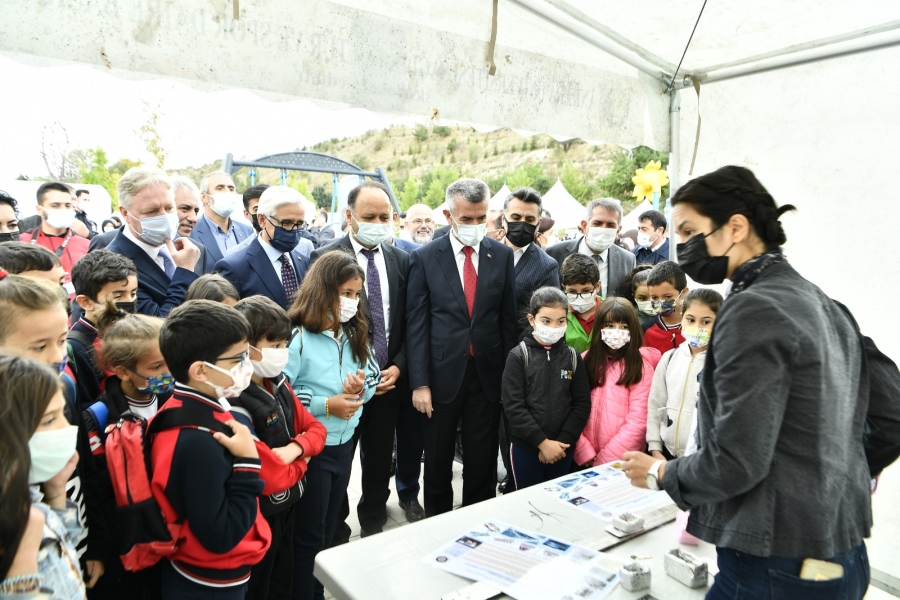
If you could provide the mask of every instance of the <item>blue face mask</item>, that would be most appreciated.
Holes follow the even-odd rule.
[[[64,372],[68,362],[68,356],[67,354],[63,356],[63,358],[59,363],[51,364],[50,366],[55,369],[60,377]]]
[[[651,305],[654,312],[663,316],[669,316],[673,314],[678,305],[677,303],[683,292],[674,299],[670,300],[652,301]]]
[[[302,231],[301,229],[289,230],[274,224],[266,217],[274,228],[274,236],[268,236],[270,245],[279,252],[289,252],[295,249],[300,240]]]
[[[162,395],[171,391],[174,386],[174,379],[171,374],[167,373],[147,378],[128,368],[129,372],[147,381],[146,387],[138,387],[136,384],[135,387],[141,394]]]

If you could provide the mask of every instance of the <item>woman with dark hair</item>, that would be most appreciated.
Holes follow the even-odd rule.
[[[685,272],[698,283],[714,284],[730,278],[731,290],[717,316],[702,377],[698,407],[697,453],[667,462],[639,453],[626,453],[625,470],[635,485],[665,490],[682,510],[691,510],[688,532],[717,546],[719,572],[707,598],[795,598],[863,598],[870,576],[865,544],[871,526],[870,473],[863,441],[869,403],[865,364],[857,328],[847,312],[793,269],[780,249],[787,237],[778,218],[794,206],[779,206],[749,170],[731,165],[693,180],[681,187],[672,199],[674,228],[681,240],[676,253]],[[889,430],[896,439],[896,416]]]
[[[643,339],[642,331],[635,308],[624,298],[610,297],[601,304],[595,317],[595,324],[589,347],[584,356],[585,367],[591,387],[591,414],[575,448],[574,463],[585,467],[594,466],[619,459],[625,451],[644,449],[645,443],[648,399],[654,370],[660,359],[660,352],[654,348],[642,347]]]
[[[364,311],[358,311],[365,274],[351,253],[341,250],[334,250],[321,255],[306,274],[288,315],[295,330],[289,346],[289,360],[284,372],[297,397],[327,429],[325,449],[309,463],[306,489],[295,508],[297,514],[294,529],[294,598],[324,599],[324,587],[312,576],[316,554],[329,547],[333,538],[343,498],[349,483],[354,448],[353,435],[362,413],[364,403],[371,399],[380,380],[380,369],[368,341],[368,327]]]
[[[77,506],[66,498],[66,483],[77,465],[78,455],[76,451],[77,427],[70,425],[64,415],[65,402],[58,376],[46,366],[28,359],[7,356],[0,359],[0,501],[0,598],[38,597],[39,592],[50,590],[54,599],[71,600],[85,598],[85,590],[73,541],[81,532]]]

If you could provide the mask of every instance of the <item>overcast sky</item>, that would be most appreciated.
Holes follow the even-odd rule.
[[[416,118],[378,115],[364,109],[329,110],[307,101],[271,102],[241,89],[212,92],[197,91],[173,80],[132,81],[116,78],[87,66],[30,67],[0,56],[0,79],[4,84],[0,102],[0,181],[13,179],[21,173],[32,177],[47,176],[47,171],[41,157],[42,132],[45,126],[58,121],[68,133],[70,149],[102,147],[113,161],[124,157],[147,162],[151,160],[135,132],[148,118],[144,100],[152,106],[162,103],[159,127],[164,148],[169,152],[166,168],[197,166],[222,158],[230,151],[237,157],[253,158],[311,145],[328,138],[358,135],[370,129],[380,129],[394,123],[415,123]],[[53,138],[61,139],[59,132]]]

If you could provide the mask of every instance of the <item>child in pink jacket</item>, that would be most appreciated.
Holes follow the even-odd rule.
[[[592,408],[588,422],[576,446],[574,462],[584,468],[622,459],[623,453],[629,451],[642,451],[646,449],[646,434],[648,398],[655,368],[661,357],[657,349],[642,346],[642,331],[637,313],[631,304],[623,298],[611,297],[602,303],[595,318],[595,329],[599,326],[601,335],[594,335],[584,358],[587,373],[590,380]]]

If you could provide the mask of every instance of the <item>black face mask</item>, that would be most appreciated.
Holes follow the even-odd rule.
[[[537,229],[537,224],[530,224],[524,221],[510,222],[506,220],[506,237],[512,244],[518,248],[525,247],[530,243],[534,242],[535,236]]]
[[[10,233],[0,233],[0,243],[7,242],[18,242],[20,238],[20,232],[12,232]]]
[[[136,301],[131,301],[127,302],[121,301],[116,301],[116,307],[120,310],[132,314],[136,313]]]
[[[708,285],[722,283],[727,276],[729,260],[727,254],[734,245],[733,243],[723,256],[710,256],[705,239],[720,228],[716,228],[708,234],[699,234],[692,237],[685,243],[678,244],[676,248],[678,263],[690,278],[700,284]]]
[[[258,219],[257,214],[253,214],[251,219],[251,224],[255,230],[258,235],[262,230],[262,228],[258,221]]]

